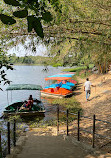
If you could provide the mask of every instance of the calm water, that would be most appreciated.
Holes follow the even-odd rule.
[[[36,84],[40,85],[44,88],[46,86],[50,84],[47,80],[47,82],[43,79],[46,77],[50,75],[52,75],[61,72],[63,68],[62,67],[56,68],[50,66],[48,67],[49,71],[46,72],[41,70],[45,69],[44,68],[44,66],[14,66],[14,69],[16,70],[10,71],[12,70],[7,71],[7,78],[12,81],[13,84]],[[8,101],[7,99],[7,92],[5,90],[8,86],[9,85],[3,86],[2,85],[3,91],[0,91],[0,116],[6,106],[7,106],[9,101],[9,103],[19,100],[24,100],[28,98],[30,94],[32,94],[34,99],[35,98],[40,99],[40,92],[38,91],[29,91],[31,90],[23,91],[13,91],[12,94],[12,100],[11,97],[11,92],[8,92]]]

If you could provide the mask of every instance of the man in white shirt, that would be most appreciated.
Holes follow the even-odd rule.
[[[89,78],[87,78],[85,83],[84,84],[84,90],[86,93],[86,100],[88,101],[90,96],[91,90],[91,86],[93,86],[91,82],[90,83]]]

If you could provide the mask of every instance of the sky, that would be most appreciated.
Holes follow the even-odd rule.
[[[47,47],[43,46],[45,45],[39,44],[36,48],[36,53],[31,51],[32,50],[26,50],[20,43],[18,46],[14,47],[9,50],[8,49],[8,54],[12,54],[15,53],[17,57],[18,55],[19,57],[27,55],[40,56],[47,56],[47,51],[48,53]]]

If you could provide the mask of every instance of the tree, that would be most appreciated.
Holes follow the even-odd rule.
[[[38,36],[42,38],[43,41],[54,46],[52,43],[54,43],[61,46],[63,43],[67,43],[67,41],[71,41],[71,43],[75,43],[74,45],[79,49],[78,54],[82,54],[81,60],[85,59],[85,56],[88,56],[88,60],[90,59],[96,63],[94,64],[100,65],[99,68],[104,69],[100,72],[106,72],[109,61],[108,55],[109,57],[111,50],[111,34],[110,30],[111,30],[110,8],[111,4],[110,0],[84,0],[86,1],[80,0],[41,0],[39,1],[35,0],[29,1],[31,0],[13,0],[9,1],[5,0],[3,1],[13,8],[7,11],[7,19],[4,23],[3,18],[6,17],[6,9],[0,16],[2,23],[13,24],[14,32],[12,29],[11,34],[13,38],[19,36],[29,35],[33,35],[32,38],[35,38],[35,31]],[[59,50],[55,51],[55,54],[51,56],[54,57],[58,60],[59,57],[60,61],[64,55],[64,60],[66,60],[66,55],[68,58],[69,51],[73,46],[69,46],[71,47],[65,52],[60,51],[60,58],[58,52]],[[18,23],[18,28],[21,28],[20,31],[17,29],[15,34],[15,29]],[[99,60],[97,61],[91,57],[95,57]],[[10,17],[9,14],[13,16],[13,21]],[[89,50],[85,52],[86,48]],[[16,24],[13,23],[17,20]],[[27,30],[27,25],[28,27],[28,33]],[[76,54],[75,50],[73,53]],[[53,20],[51,19],[53,15]],[[105,57],[105,60],[102,58]],[[76,59],[78,55],[77,54]]]
[[[23,59],[23,63],[28,64],[34,64],[34,60],[29,56],[25,56]]]
[[[0,53],[0,73],[1,78],[0,83],[3,82],[5,83],[3,84],[9,83],[11,82],[7,79],[6,78],[5,68],[8,69],[13,69],[10,64],[10,63],[12,59],[11,57],[8,58],[6,53],[4,52],[8,49],[9,45],[11,47],[17,45],[20,41],[20,43],[24,44],[27,37],[29,31],[30,33],[31,31],[31,36],[36,36],[35,32],[36,32],[38,36],[42,38],[44,37],[43,30],[41,22],[42,20],[46,22],[50,22],[52,19],[52,15],[48,12],[44,2],[40,1],[39,2],[34,0],[22,0],[24,1],[16,0],[5,0],[0,2],[0,21],[1,19],[0,26],[0,46],[2,49],[2,51]],[[28,24],[28,31],[27,30],[27,22]],[[30,62],[32,62],[31,60],[30,58]],[[4,23],[5,25],[2,24]],[[29,58],[28,61],[29,63]]]
[[[56,49],[58,47],[62,47],[63,45],[63,51],[65,46],[66,48],[65,42],[69,41],[73,44],[71,46],[70,42],[67,47],[71,47],[66,52],[65,50],[66,55],[70,53],[70,51],[68,51],[74,47],[75,47],[75,51],[74,49],[73,52],[74,56],[76,52],[76,48],[79,48],[78,49],[78,56],[80,60],[78,61],[83,62],[83,60],[85,64],[88,65],[89,61],[95,62],[93,63],[98,66],[99,70],[103,73],[106,72],[108,66],[111,60],[110,55],[111,57],[111,31],[110,33],[111,27],[110,11],[111,1],[109,0],[104,1],[102,0],[94,0],[96,1],[90,0],[85,1],[81,0],[60,0],[60,2],[59,6],[63,5],[62,6],[61,9],[61,13],[56,14],[56,18],[53,19],[55,19],[56,27],[51,26],[47,28],[50,29],[50,35],[54,36],[56,40],[55,44],[56,46],[54,51],[53,47],[53,52],[57,52],[55,53],[58,54],[58,49]],[[61,59],[63,59],[64,54],[60,50],[61,54]],[[75,40],[75,44],[72,43],[74,43]]]
[[[7,5],[11,6],[11,10],[8,10],[8,12],[5,11],[5,14],[2,9],[0,16],[0,20],[5,24],[8,25],[12,25],[16,23],[17,23],[17,18],[24,19],[26,20],[28,27],[28,32],[32,32],[34,30],[37,34],[39,37],[44,38],[43,28],[42,25],[42,21],[46,23],[52,21],[52,17],[51,13],[47,10],[47,7],[44,1],[42,0],[11,0],[4,0],[4,1]]]
[[[10,84],[11,80],[10,82],[6,77],[6,70],[13,70],[13,66],[12,68],[10,61],[10,55],[9,57],[5,54],[7,53],[4,53],[0,48],[0,86],[2,82],[3,84],[4,82],[4,86],[6,84]],[[1,87],[0,90],[2,90]]]

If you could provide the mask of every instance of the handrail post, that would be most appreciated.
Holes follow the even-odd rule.
[[[7,123],[8,137],[7,135],[8,139],[8,154],[10,154],[10,122]]]
[[[16,146],[16,120],[14,118],[14,120],[13,133],[13,145]]]
[[[69,134],[68,123],[68,118],[69,110],[67,108],[67,114],[66,112],[67,116],[67,137]]]
[[[80,112],[78,110],[78,127],[77,138],[79,142],[80,140]]]
[[[97,116],[93,115],[93,131],[92,142],[92,146],[94,149],[95,145],[95,121],[96,117]]]
[[[59,105],[57,105],[57,136],[59,133]]]
[[[2,151],[1,138],[1,130],[0,132],[0,158],[2,158]]]

